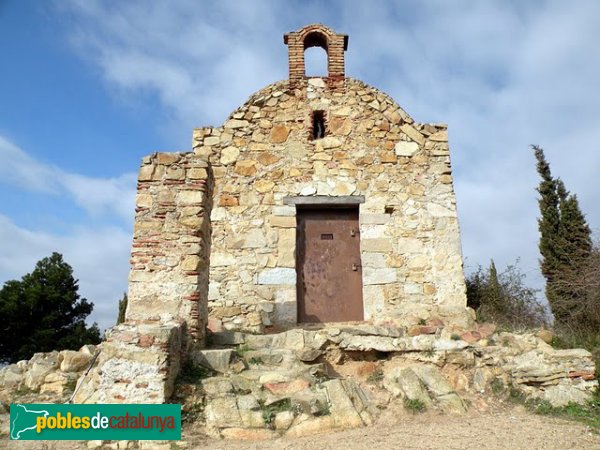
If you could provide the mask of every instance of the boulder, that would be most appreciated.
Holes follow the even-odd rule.
[[[31,390],[38,390],[46,377],[49,373],[59,368],[61,358],[58,352],[52,352],[50,353],[36,353],[30,361],[30,366],[25,375],[25,386]]]
[[[60,352],[62,357],[62,361],[60,365],[60,370],[63,372],[79,372],[85,370],[91,361],[93,356],[86,350],[85,352],[81,351],[77,351],[65,350]]]

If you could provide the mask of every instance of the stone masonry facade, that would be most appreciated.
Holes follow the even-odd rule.
[[[359,208],[360,247],[365,321],[380,322],[427,319],[432,315],[462,319],[467,312],[459,230],[452,181],[446,124],[418,124],[387,95],[361,82],[344,76],[344,53],[349,39],[322,25],[311,25],[283,37],[289,48],[290,79],[266,86],[235,111],[222,126],[194,129],[192,153],[158,153],[144,160],[139,178],[127,319],[139,320],[167,314],[185,321],[192,338],[202,340],[207,322],[210,328],[259,332],[270,326],[289,326],[297,323],[296,198],[344,203],[354,199]],[[303,51],[309,46],[322,46],[328,54],[328,77],[305,77]],[[314,114],[321,116],[325,135],[314,138]]]

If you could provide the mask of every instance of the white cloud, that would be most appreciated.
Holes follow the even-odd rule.
[[[5,183],[15,185],[30,191],[53,195],[59,195],[66,194],[80,207],[93,216],[118,216],[125,224],[129,224],[133,221],[134,207],[134,201],[137,177],[136,173],[128,173],[112,178],[96,178],[67,172],[57,167],[41,163],[30,156],[23,150],[5,138],[0,135],[0,179]]]

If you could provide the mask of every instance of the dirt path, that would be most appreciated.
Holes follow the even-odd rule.
[[[259,450],[314,450],[329,449],[344,450],[367,449],[377,450],[398,449],[475,449],[479,450],[556,449],[600,449],[600,435],[593,433],[583,425],[565,420],[531,414],[519,408],[499,412],[473,413],[462,416],[452,417],[431,413],[419,415],[398,415],[391,412],[383,416],[376,425],[371,427],[293,439],[282,439],[264,442],[243,442],[221,441],[198,436],[191,439],[189,448],[197,449],[228,450],[254,449]]]
[[[226,441],[209,438],[199,430],[187,429],[183,431],[186,444],[171,447],[173,448],[224,450],[254,449],[259,450],[345,450],[368,449],[376,450],[399,449],[452,449],[503,450],[600,449],[600,435],[593,433],[584,425],[560,419],[531,414],[519,407],[496,412],[472,413],[454,417],[432,413],[412,415],[397,411],[386,411],[374,426],[334,433],[314,435],[301,438],[254,442]],[[56,450],[87,449],[86,443],[69,441],[38,442],[34,441],[25,442],[5,441],[0,443],[0,448],[29,450],[38,449]]]

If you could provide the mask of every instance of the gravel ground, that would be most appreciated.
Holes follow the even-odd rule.
[[[190,448],[219,450],[254,449],[260,450],[331,449],[349,450],[360,449],[476,449],[480,450],[507,449],[513,450],[522,449],[532,450],[537,449],[600,449],[600,435],[592,432],[585,426],[571,421],[531,414],[519,407],[499,412],[473,413],[462,416],[450,416],[431,413],[412,415],[389,411],[374,426],[365,428],[293,439],[282,439],[257,443],[222,441],[199,437],[191,437]]]

